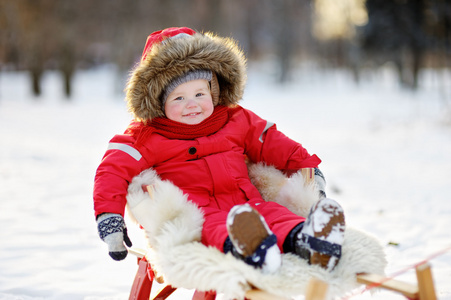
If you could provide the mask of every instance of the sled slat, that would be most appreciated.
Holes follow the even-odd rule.
[[[365,273],[357,275],[357,282],[368,285],[376,285],[379,287],[398,292],[402,294],[411,299],[419,299],[419,290],[417,286],[412,284],[393,279],[387,279],[386,277],[375,274],[367,274]]]
[[[429,263],[425,263],[420,265],[416,268],[416,272],[418,283],[420,300],[436,300],[437,298],[435,292],[434,286],[431,269]]]
[[[314,168],[302,168],[301,171],[301,175],[302,173],[305,183],[315,182],[314,181]]]
[[[277,296],[261,290],[257,289],[254,289],[247,291],[245,295],[245,298],[251,300],[287,300],[290,298],[286,298],[279,296]]]
[[[328,288],[328,284],[325,282],[316,278],[311,278],[307,286],[305,297],[306,300],[322,300],[326,299]]]
[[[145,257],[145,252],[146,254],[145,250],[137,248],[129,248],[128,250],[128,254],[129,253],[136,256],[137,258],[141,258]]]

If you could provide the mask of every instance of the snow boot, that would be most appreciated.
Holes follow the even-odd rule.
[[[227,228],[230,240],[232,243],[235,251],[231,253],[239,253],[238,257],[243,260],[248,264],[257,268],[261,268],[264,273],[274,273],[281,266],[281,256],[280,251],[277,245],[277,237],[272,233],[264,219],[257,210],[253,208],[248,204],[234,206],[230,211],[227,218]]]
[[[295,246],[295,253],[301,257],[309,261],[310,264],[317,264],[328,271],[332,271],[338,263],[341,256],[341,246],[344,240],[345,222],[344,213],[342,207],[334,200],[327,198],[323,198],[316,203],[311,209],[302,229],[297,236]]]

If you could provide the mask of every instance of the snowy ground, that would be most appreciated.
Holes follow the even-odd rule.
[[[421,261],[451,245],[451,120],[450,105],[451,75],[424,75],[421,91],[413,93],[400,90],[390,72],[384,72],[357,87],[344,72],[324,72],[300,71],[295,84],[275,87],[270,76],[261,76],[274,68],[252,68],[243,105],[275,123],[289,136],[299,141],[312,153],[318,154],[323,160],[321,167],[328,181],[328,194],[341,202],[345,209],[348,225],[364,230],[378,237],[385,248],[389,262],[386,274],[392,274]],[[94,173],[109,140],[116,133],[122,132],[130,118],[118,90],[122,90],[122,83],[115,81],[113,69],[76,73],[74,99],[69,102],[62,100],[60,78],[52,73],[45,74],[42,98],[35,100],[29,94],[28,76],[22,73],[0,73],[0,299],[127,299],[136,269],[136,260],[130,257],[120,263],[109,258],[105,244],[98,238],[92,210],[92,187]],[[431,260],[438,299],[451,299],[451,251]],[[379,292],[372,296],[367,292],[352,299],[405,299],[397,293]],[[415,272],[410,270],[397,278],[414,284]],[[143,244],[139,232],[132,229],[131,238],[138,245]],[[446,103],[441,93],[448,93]],[[178,298],[187,293],[181,292]]]

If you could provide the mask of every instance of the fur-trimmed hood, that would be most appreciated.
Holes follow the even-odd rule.
[[[186,35],[182,37],[165,39],[164,35],[159,39],[163,42],[155,42],[148,51],[143,54],[143,58],[133,71],[126,87],[126,100],[129,109],[136,119],[142,121],[148,121],[156,117],[164,116],[164,110],[161,99],[162,94],[166,86],[174,79],[183,75],[189,71],[201,69],[208,69],[213,71],[217,77],[220,89],[218,105],[235,106],[243,96],[246,79],[246,58],[235,40],[216,36],[210,33],[196,33],[192,35]],[[157,33],[163,35],[164,31]]]

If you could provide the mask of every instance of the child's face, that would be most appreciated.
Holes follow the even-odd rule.
[[[184,83],[176,87],[168,96],[164,108],[166,117],[174,121],[187,124],[197,124],[208,118],[213,113],[214,107],[208,81],[207,80],[199,79],[200,80],[195,80]]]

